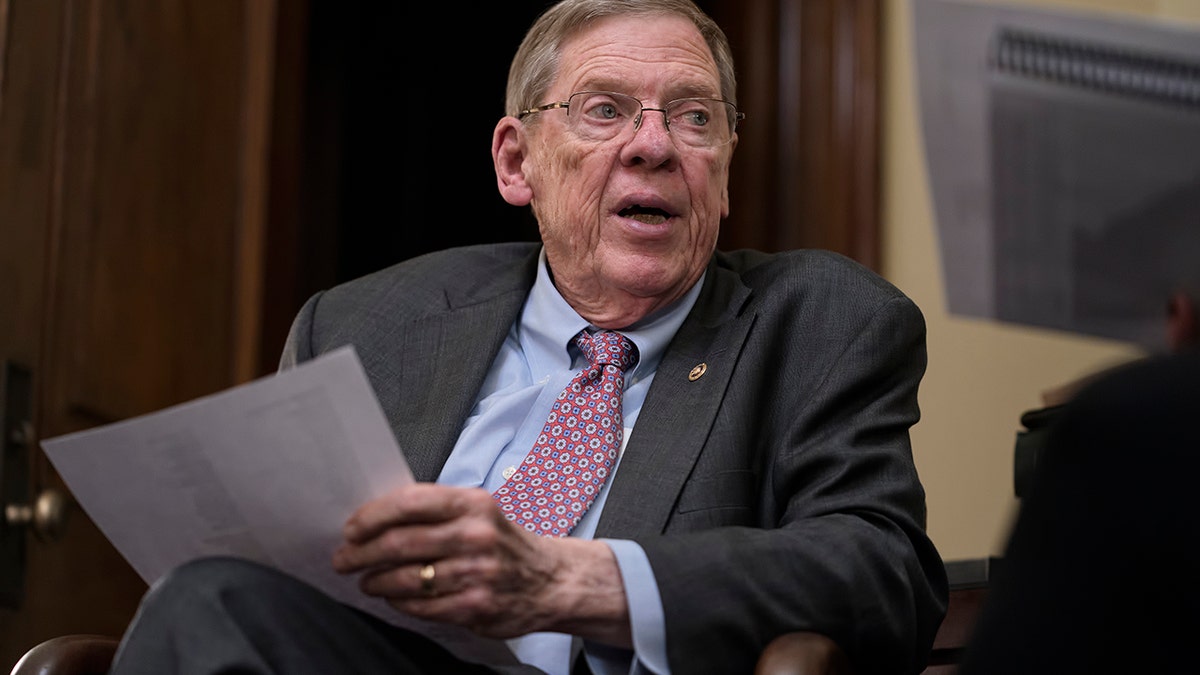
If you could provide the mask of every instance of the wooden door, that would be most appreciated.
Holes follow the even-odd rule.
[[[280,343],[279,326],[299,307],[286,280],[295,255],[288,230],[268,216],[281,184],[271,181],[272,151],[287,147],[285,136],[270,123],[275,98],[290,91],[275,74],[275,59],[302,31],[294,24],[282,40],[274,1],[202,2],[151,0],[0,0],[0,358],[27,367],[31,383],[30,422],[36,438],[45,438],[142,414],[247,381],[272,369]],[[146,586],[78,508],[57,541],[40,541],[29,527],[0,526],[0,548],[19,551],[24,570],[6,570],[6,583],[20,573],[20,588],[0,610],[0,671],[5,671],[34,643],[66,632],[121,634]],[[63,486],[48,461],[36,448],[29,456],[30,496]]]

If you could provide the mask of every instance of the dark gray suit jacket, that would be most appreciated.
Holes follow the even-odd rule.
[[[926,363],[924,319],[917,307],[892,285],[858,264],[830,252],[797,251],[774,255],[741,251],[714,255],[699,298],[662,360],[621,462],[595,536],[636,540],[646,550],[663,597],[670,665],[675,673],[750,673],[757,654],[772,637],[789,630],[814,629],[838,641],[861,673],[912,673],[921,670],[945,610],[947,586],[941,559],[925,534],[925,496],[913,463],[908,430],[918,419],[917,391]],[[354,344],[417,480],[434,481],[452,449],[498,349],[519,313],[535,277],[539,244],[522,243],[468,247],[424,255],[316,295],[300,310],[280,361],[284,368],[343,345]],[[700,363],[708,369],[694,382],[687,375]]]

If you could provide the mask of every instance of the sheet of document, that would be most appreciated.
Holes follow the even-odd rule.
[[[270,565],[302,579],[340,601],[437,639],[466,657],[510,663],[514,659],[503,642],[481,639],[466,631],[427,623],[400,614],[381,600],[364,595],[357,589],[357,578],[337,574],[330,563],[345,521],[363,502],[414,480],[353,348],[347,347],[322,356],[293,369],[148,415],[43,441],[42,448],[82,508],[148,584],[179,564],[202,556],[231,555]]]

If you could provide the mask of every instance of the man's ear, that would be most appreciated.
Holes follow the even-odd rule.
[[[492,153],[499,192],[506,202],[515,206],[526,206],[532,201],[532,190],[527,182],[523,166],[526,153],[526,137],[525,130],[521,122],[512,116],[505,116],[498,122],[493,135]]]

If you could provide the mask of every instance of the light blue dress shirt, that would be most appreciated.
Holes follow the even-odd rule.
[[[485,488],[493,492],[506,481],[506,471],[518,466],[532,447],[557,396],[585,362],[572,337],[590,326],[560,295],[549,276],[543,248],[536,278],[518,321],[513,325],[491,368],[467,422],[437,482],[449,485]],[[634,652],[591,643],[584,645],[591,670],[602,675],[654,673],[668,675],[663,609],[654,576],[642,548],[633,541],[605,539],[618,562],[631,617]],[[627,372],[623,400],[624,446],[629,439],[663,353],[697,299],[703,277],[681,300],[622,331],[638,348],[639,362]],[[569,675],[571,658],[582,642],[566,634],[545,632],[526,635],[507,642],[519,659],[554,675]],[[592,539],[620,461],[619,457],[610,478],[570,536]]]

